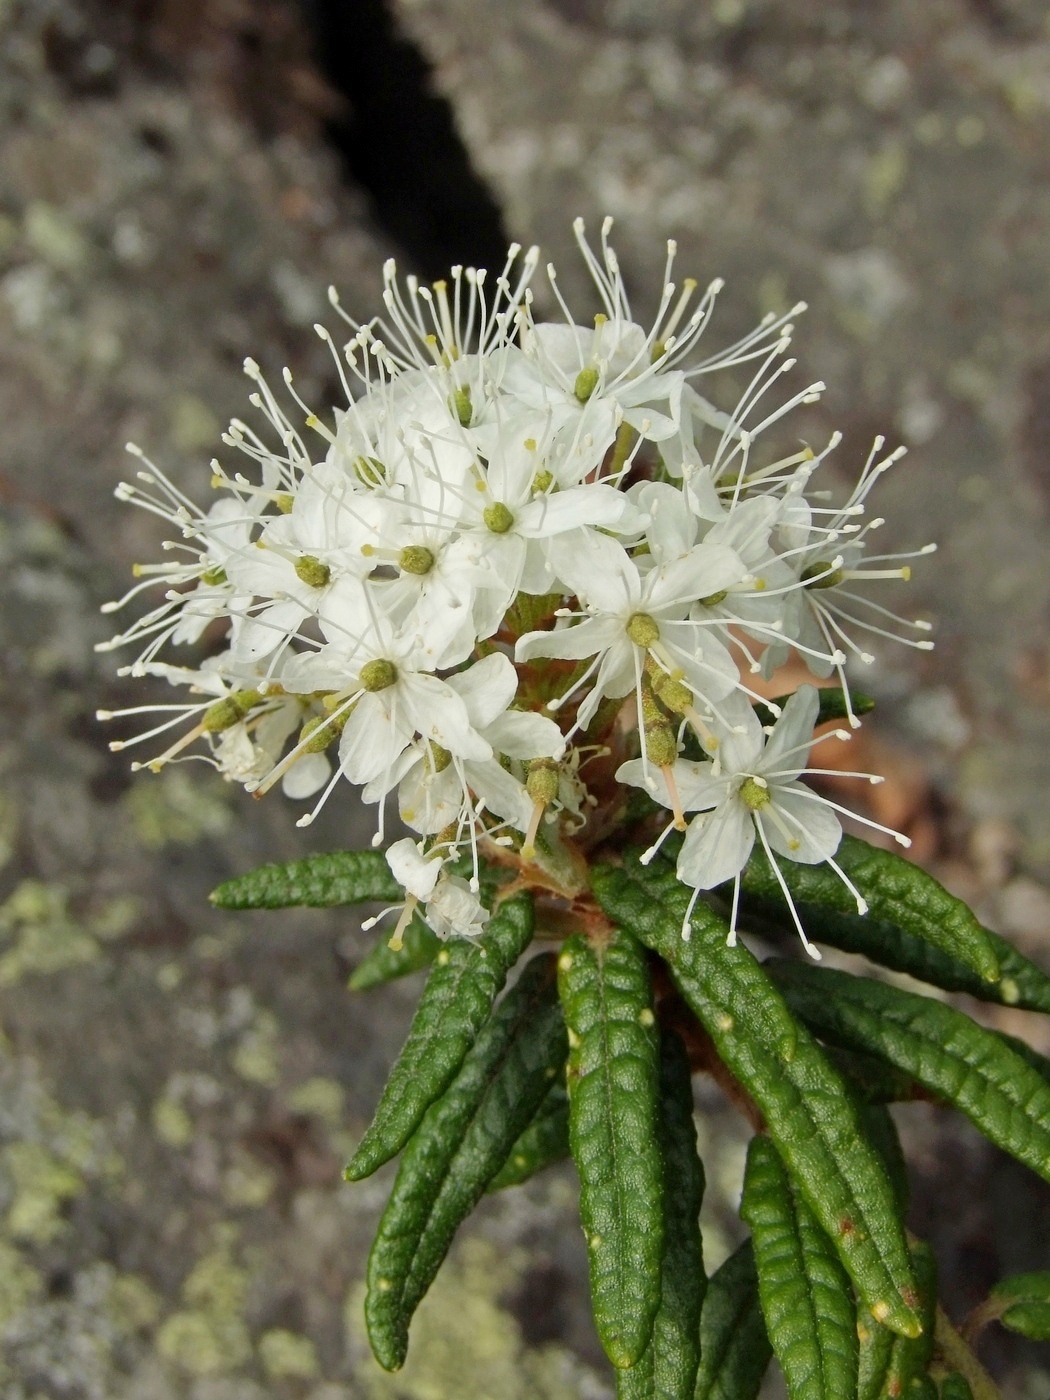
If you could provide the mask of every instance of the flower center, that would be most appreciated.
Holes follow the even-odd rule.
[[[483,515],[484,524],[492,533],[503,534],[509,531],[514,523],[514,515],[504,503],[498,501],[484,510]]]
[[[804,569],[801,576],[802,583],[807,587],[819,589],[824,589],[836,586],[843,581],[843,572],[841,568],[833,568],[830,561],[813,563]]]
[[[392,686],[397,680],[397,670],[393,663],[385,659],[375,659],[366,663],[361,669],[359,678],[361,687],[368,692],[377,692]]]
[[[464,427],[470,427],[473,415],[473,409],[471,395],[469,386],[463,386],[455,390],[453,397],[453,406],[460,425]]]
[[[536,473],[533,479],[531,489],[534,494],[544,494],[553,482],[553,475],[548,469],[542,469]]]
[[[201,581],[208,586],[217,586],[227,582],[227,575],[225,569],[218,564],[207,569],[201,576]]]
[[[433,741],[429,741],[428,760],[431,770],[435,775],[444,771],[452,761],[452,755],[447,749]]]
[[[587,402],[594,392],[599,380],[599,371],[591,366],[580,370],[575,380],[573,392],[578,401],[582,404]]]
[[[296,562],[294,566],[297,577],[305,584],[314,588],[322,588],[329,583],[331,576],[330,567],[314,556],[308,555],[302,555]]]
[[[434,566],[435,556],[429,548],[419,545],[404,547],[400,552],[398,561],[400,570],[414,575],[422,576],[428,574]]]
[[[362,484],[368,487],[377,486],[385,480],[386,474],[386,468],[380,460],[374,457],[367,458],[360,456],[353,462],[353,470],[355,475]]]
[[[628,638],[637,645],[643,648],[647,648],[660,639],[660,630],[656,621],[648,614],[639,612],[632,615],[627,622],[626,631]]]
[[[741,785],[738,791],[739,797],[752,812],[757,811],[769,805],[772,800],[767,786],[761,781],[749,775]]]

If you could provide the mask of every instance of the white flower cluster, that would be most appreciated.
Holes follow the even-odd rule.
[[[623,806],[623,783],[646,789],[686,831],[678,875],[698,892],[738,877],[756,838],[773,858],[832,863],[841,833],[832,804],[798,782],[813,736],[818,694],[803,687],[768,734],[757,719],[747,679],[799,653],[817,678],[839,675],[852,724],[844,667],[850,655],[870,661],[853,634],[863,628],[926,649],[928,623],[903,621],[861,591],[873,579],[909,577],[903,556],[871,555],[864,503],[873,483],[901,455],[876,444],[848,501],[837,508],[806,488],[839,437],[781,458],[765,449],[766,433],[794,407],[820,397],[817,383],[777,403],[770,392],[795,362],[786,357],[796,306],[713,356],[698,353],[721,284],[673,283],[670,244],[662,300],[648,331],[633,320],[606,221],[597,251],[575,230],[601,306],[591,325],[578,325],[562,299],[553,266],[545,272],[565,321],[537,322],[532,287],[539,251],[512,247],[500,276],[458,267],[431,288],[386,268],[383,318],[359,325],[330,297],[350,333],[340,348],[322,326],[347,396],[328,424],[301,402],[286,371],[295,416],[281,406],[252,360],[246,366],[268,437],[235,419],[222,441],[251,459],[250,474],[212,464],[220,498],[203,513],[143,456],[137,482],[117,494],[173,524],[172,561],[136,568],[143,581],[108,611],[160,583],[164,600],[105,647],[142,646],[126,674],[164,676],[200,699],[115,713],[164,712],[157,724],[114,750],[190,725],[146,766],[155,770],[179,757],[200,756],[259,795],[280,780],[291,798],[320,797],[299,825],[311,822],[341,777],[378,808],[380,845],[387,797],[396,792],[400,819],[419,836],[392,845],[389,864],[409,895],[400,927],[420,901],[437,931],[470,936],[485,926],[478,881],[478,842],[493,843],[526,868],[559,842],[603,840]],[[717,408],[696,386],[722,370],[748,384],[730,412]],[[159,658],[169,641],[210,652],[197,667],[177,667]],[[451,861],[471,850],[473,879],[454,873]]]

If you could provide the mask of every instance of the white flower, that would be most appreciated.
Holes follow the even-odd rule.
[[[672,771],[682,809],[702,813],[690,823],[677,860],[677,875],[697,893],[734,880],[734,896],[730,938],[735,941],[740,875],[758,838],[776,872],[807,951],[816,958],[820,956],[807,939],[777,865],[774,853],[804,864],[828,863],[854,894],[860,914],[866,912],[866,904],[834,859],[842,834],[836,812],[846,810],[797,781],[803,772],[821,772],[806,766],[819,706],[818,691],[804,685],[791,697],[768,738],[752,708],[741,702],[735,706],[735,728],[723,736],[715,763],[677,760]],[[618,770],[617,779],[639,787],[646,782],[641,760],[631,760]],[[661,778],[652,794],[668,808],[675,805],[665,779]],[[910,844],[905,836],[890,832],[903,845]],[[689,933],[687,913],[682,936]],[[885,832],[877,823],[857,818]]]
[[[439,937],[475,937],[483,933],[488,914],[466,882],[444,870],[444,858],[432,854],[424,855],[412,840],[407,838],[394,843],[386,853],[387,862],[395,878],[405,888],[408,897],[389,943],[395,950],[400,948],[403,932],[419,904],[425,904],[427,922]],[[372,927],[382,915],[366,922],[365,927]]]
[[[579,707],[577,726],[585,729],[603,697],[622,697],[639,690],[647,656],[676,677],[707,707],[725,697],[739,684],[738,671],[725,647],[704,624],[687,619],[693,601],[731,587],[747,573],[737,553],[723,545],[697,544],[672,561],[644,570],[617,541],[598,533],[581,534],[554,540],[549,551],[558,576],[586,607],[582,622],[524,635],[516,645],[516,657],[521,663],[537,656],[592,661],[574,689],[594,677],[590,692]]]
[[[510,660],[501,653],[493,653],[463,672],[449,676],[446,684],[463,699],[473,730],[492,747],[492,755],[482,760],[463,758],[422,739],[408,750],[386,781],[399,787],[399,811],[406,824],[424,834],[435,834],[450,826],[464,827],[475,812],[475,803],[520,833],[526,832],[533,805],[522,781],[506,768],[497,756],[522,762],[537,758],[559,758],[564,748],[564,737],[556,723],[538,714],[509,709],[517,691],[517,677]],[[363,797],[366,802],[380,801],[385,796],[384,781],[377,780],[364,788]]]

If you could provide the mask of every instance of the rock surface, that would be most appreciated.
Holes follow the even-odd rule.
[[[359,312],[373,310],[385,245],[321,136],[339,102],[312,69],[301,16],[290,0],[176,5],[0,0],[0,1048],[0,1395],[5,1400],[447,1400],[602,1400],[612,1388],[587,1318],[585,1271],[571,1175],[557,1172],[484,1205],[419,1316],[407,1369],[388,1378],[369,1360],[360,1325],[360,1278],[389,1176],[348,1189],[339,1166],[364,1126],[415,1003],[414,982],[353,1000],[344,975],[367,945],[356,918],[333,914],[222,916],[205,899],[219,880],[262,862],[367,839],[359,812],[335,801],[305,841],[286,802],[254,802],[191,766],[131,781],[126,755],[109,755],[93,710],[142,700],[91,647],[111,629],[96,607],[123,590],[131,562],[154,555],[161,529],[111,498],[134,438],[188,491],[203,498],[220,427],[247,408],[241,359],[252,353],[273,376],[288,362],[307,400],[334,398],[333,371],[311,329],[330,281]],[[616,213],[632,289],[653,292],[663,236],[677,236],[684,267],[729,277],[724,334],[802,294],[812,302],[803,362],[832,389],[806,433],[841,422],[854,457],[878,427],[914,443],[916,464],[886,486],[886,513],[902,541],[940,535],[948,549],[918,580],[916,604],[939,616],[944,646],[922,665],[887,651],[887,732],[916,747],[961,815],[942,872],[1030,952],[1045,950],[1050,833],[1040,787],[1046,781],[1045,510],[1048,469],[1040,422],[1047,372],[1044,163],[1048,146],[1047,37],[1037,5],[803,6],[527,0],[401,0],[400,17],[434,61],[477,166],[498,195],[511,236],[545,241],[574,293],[568,216]],[[919,1107],[906,1113],[921,1226],[934,1233],[958,1314],[1001,1272],[1046,1264],[1048,1196],[947,1116]],[[732,1247],[745,1137],[710,1085],[700,1085],[709,1265]],[[1043,1400],[1037,1356],[1014,1349],[992,1357],[1008,1373],[1008,1400]],[[960,1172],[975,1192],[969,1215],[954,1208]]]

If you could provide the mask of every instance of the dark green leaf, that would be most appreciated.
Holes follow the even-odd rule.
[[[442,943],[417,914],[409,923],[403,935],[402,947],[398,950],[389,948],[389,936],[385,933],[355,969],[348,982],[349,989],[356,991],[363,991],[412,973],[430,965],[439,953]]]
[[[922,1242],[916,1240],[911,1249],[915,1275],[918,1285],[923,1331],[917,1338],[893,1337],[890,1359],[881,1393],[888,1400],[910,1395],[910,1388],[920,1381],[920,1389],[916,1400],[923,1400],[920,1378],[924,1377],[933,1353],[937,1294],[937,1277],[936,1264],[931,1250]]]
[[[386,1370],[397,1369],[405,1359],[410,1319],[439,1269],[459,1224],[476,1204],[545,1096],[564,1063],[567,1046],[564,1023],[555,991],[555,956],[544,954],[532,960],[479,1035],[449,1090],[429,1109],[407,1147],[369,1258],[366,1321],[374,1352]]]
[[[893,1351],[895,1335],[877,1321],[864,1306],[858,1308],[857,1327],[859,1348],[858,1357],[857,1400],[878,1400],[885,1394],[883,1389]]]
[[[505,982],[509,968],[518,960],[531,938],[533,926],[532,900],[524,893],[504,902],[490,920],[485,934],[477,940],[453,939],[440,951],[428,979],[404,1047],[389,1076],[372,1123],[346,1169],[347,1180],[363,1179],[396,1154],[415,1130],[429,1105],[443,1093],[455,1076]]]
[[[706,1286],[699,1221],[705,1183],[703,1168],[697,1153],[690,1068],[685,1048],[674,1030],[664,1028],[660,1038],[660,1143],[663,1160],[665,1251],[661,1270],[660,1301],[649,1346],[632,1369],[617,1372],[618,1400],[693,1400],[700,1355],[700,1315]]]
[[[868,1139],[874,1146],[885,1166],[892,1185],[902,1219],[906,1215],[910,1192],[907,1166],[896,1125],[888,1109],[882,1104],[865,1104],[860,1107],[860,1119]]]
[[[881,850],[860,839],[845,834],[834,858],[868,903],[870,920],[891,926],[942,951],[952,961],[969,969],[982,984],[1000,985],[1001,970],[995,944],[968,907],[917,866],[892,852]],[[799,911],[810,938],[836,946],[868,937],[870,948],[855,949],[879,958],[882,943],[887,957],[908,949],[901,939],[881,938],[857,916],[855,899],[834,871],[827,865],[806,865],[787,860],[780,862],[781,872]],[[780,885],[764,851],[755,850],[744,872],[742,886],[745,892],[778,907],[784,903]],[[838,916],[846,916],[846,925],[840,925]]]
[[[660,1272],[663,1249],[663,1177],[658,1141],[658,1045],[645,952],[630,933],[618,929],[604,945],[594,949],[582,934],[569,938],[559,959],[559,985],[570,1042],[567,1082],[570,1104],[570,1142],[581,1184],[581,1215],[588,1248],[593,1307],[598,1334],[614,1366],[634,1366],[647,1346],[660,1300]]]
[[[750,1227],[759,1281],[759,1291],[767,1332],[784,1374],[791,1400],[855,1400],[857,1377],[857,1322],[851,1284],[831,1242],[803,1198],[793,1188],[786,1168],[771,1139],[761,1134],[753,1137],[748,1154],[740,1213]]]
[[[999,1320],[1009,1329],[1035,1341],[1050,1341],[1050,1270],[1019,1275],[1003,1280],[992,1291],[990,1299],[1010,1304],[999,1315]]]
[[[957,1105],[989,1139],[1050,1181],[1050,1085],[999,1037],[947,1005],[885,984],[840,972],[778,960],[767,965],[796,1011],[822,1038],[882,1057],[916,1079],[934,1094]]]
[[[751,1242],[747,1241],[723,1263],[710,1280],[704,1301],[701,1318],[701,1358],[694,1400],[755,1400],[772,1353],[759,1303],[758,1284]]]
[[[862,1133],[854,1100],[818,1046],[793,1016],[753,955],[742,945],[728,946],[726,923],[703,901],[696,906],[690,940],[682,939],[681,926],[689,893],[669,870],[653,867],[636,878],[625,869],[596,868],[593,878],[596,897],[608,915],[630,929],[668,963],[681,994],[708,1031],[722,1060],[761,1109],[770,1133],[815,1214],[830,1237],[865,1303],[893,1329],[909,1334],[919,1326],[908,1300],[914,1290],[905,1240],[886,1170]]]
[[[359,852],[349,851],[317,855],[282,864],[267,864],[221,885],[210,894],[211,902],[221,908],[238,910],[300,906],[331,907],[370,901],[396,902],[404,898],[404,892],[391,873],[382,852],[370,850]]]
[[[965,1377],[954,1371],[945,1377],[940,1383],[939,1400],[974,1400],[972,1389]]]
[[[826,1052],[834,1065],[862,1101],[873,1105],[908,1101],[925,1095],[925,1091],[909,1076],[873,1056],[834,1047]]]
[[[815,727],[827,722],[848,718],[849,712],[844,691],[841,687],[820,687],[818,691],[819,707]],[[850,697],[854,714],[858,716],[873,712],[876,700],[851,688]],[[758,702],[753,707],[762,724],[767,726],[775,723],[777,716],[767,703]],[[782,709],[792,696],[782,695],[774,699],[772,703]]]
[[[567,1094],[562,1084],[556,1083],[551,1089],[532,1121],[517,1140],[503,1166],[486,1188],[490,1193],[521,1184],[546,1167],[569,1156],[569,1115]]]

